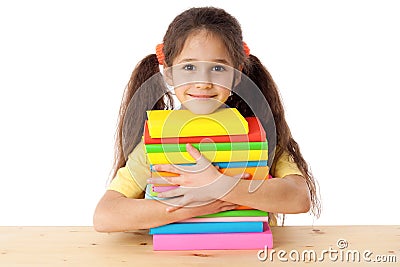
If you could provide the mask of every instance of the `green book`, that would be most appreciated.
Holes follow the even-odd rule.
[[[191,144],[200,151],[219,151],[242,150],[264,150],[268,149],[268,145],[267,140],[263,142],[235,142],[229,143],[231,142],[221,143],[199,143]],[[147,153],[175,152],[186,152],[186,144],[146,144],[145,147]]]
[[[268,212],[263,211],[254,209],[252,210],[232,210],[226,211],[210,214],[199,216],[195,217],[198,218],[204,218],[223,217],[259,217],[268,216]]]

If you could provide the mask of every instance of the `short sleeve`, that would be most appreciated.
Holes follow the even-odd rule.
[[[144,146],[141,141],[135,148],[129,156],[125,166],[119,169],[116,175],[108,187],[108,190],[113,190],[119,192],[125,196],[129,198],[143,198],[145,188],[147,183],[146,180],[151,176],[149,165],[146,160],[146,156],[144,150]]]
[[[280,155],[280,157],[275,160],[271,167],[271,174],[273,177],[282,178],[288,175],[299,175],[304,176],[298,167],[298,165],[294,161],[292,156],[286,151],[282,151],[284,152]]]

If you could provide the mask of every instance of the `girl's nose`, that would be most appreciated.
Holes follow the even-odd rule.
[[[195,83],[195,87],[198,89],[211,89],[212,87],[212,83],[198,82],[199,83]]]

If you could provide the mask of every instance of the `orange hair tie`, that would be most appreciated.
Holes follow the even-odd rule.
[[[160,65],[163,65],[164,63],[165,55],[164,57],[163,48],[164,47],[163,43],[156,45],[156,53],[157,59]],[[245,53],[248,58],[250,54],[250,50],[248,46],[244,41],[243,44],[243,48]]]
[[[156,45],[156,53],[157,59],[160,65],[163,65],[165,57],[163,51],[163,47],[164,47],[163,43]]]
[[[243,48],[245,53],[248,58],[250,54],[250,50],[247,44],[243,41]]]

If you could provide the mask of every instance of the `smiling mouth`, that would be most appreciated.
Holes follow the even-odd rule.
[[[204,99],[214,98],[216,95],[211,95],[195,94],[188,94],[189,96],[193,98]]]

